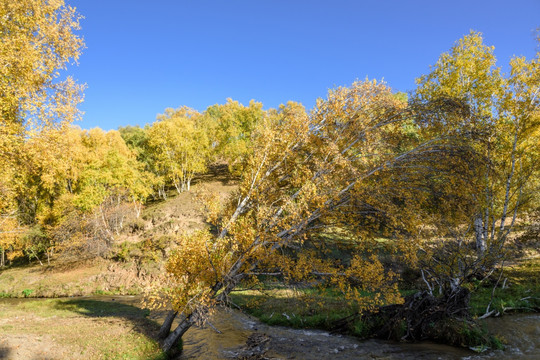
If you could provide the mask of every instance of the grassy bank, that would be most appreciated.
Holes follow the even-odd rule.
[[[300,328],[316,328],[330,330],[336,325],[336,321],[354,313],[354,308],[346,304],[338,292],[328,291],[322,294],[313,289],[305,289],[295,290],[281,287],[276,289],[255,290],[251,289],[234,292],[231,296],[232,302],[243,310],[270,325],[279,325]],[[531,258],[514,265],[506,267],[498,285],[493,293],[494,282],[482,283],[472,289],[470,305],[472,317],[484,315],[488,302],[492,302],[491,309],[496,309],[496,313],[502,314],[517,311],[537,311],[540,307],[540,258]],[[472,328],[456,321],[449,321],[445,326],[447,331],[454,333],[456,337],[451,342],[468,346],[475,346],[484,343],[491,347],[499,348],[502,346],[498,340],[490,336],[482,327]],[[350,334],[361,337],[369,337],[378,328],[377,324],[364,322],[358,318],[350,328]],[[401,291],[404,296],[413,293],[417,290],[409,289]],[[440,339],[446,339],[448,334],[441,334]]]
[[[284,288],[279,288],[270,290],[244,290],[233,292],[231,295],[232,302],[243,310],[270,325],[279,325],[297,328],[311,328],[328,329],[336,321],[350,314],[354,311],[353,307],[346,304],[336,293],[328,292],[322,294],[315,290],[311,289],[306,289],[300,290]]]
[[[332,331],[336,325],[336,322],[355,313],[355,306],[345,301],[340,292],[328,290],[321,292],[316,289],[298,289],[278,288],[267,290],[244,290],[233,292],[231,296],[233,304],[249,314],[256,317],[263,322],[270,325],[277,325],[298,328],[313,328]],[[351,334],[363,338],[370,337],[372,325],[357,320],[350,330]],[[403,290],[401,295],[405,296],[415,292],[414,290]]]
[[[474,287],[470,304],[472,314],[480,316],[486,313],[487,307],[491,301],[490,311],[494,310],[494,314],[503,314],[513,312],[523,312],[540,311],[540,257],[524,259],[511,265],[505,267],[503,272],[495,277],[491,282]]]
[[[191,191],[178,194],[173,190],[166,201],[160,200],[149,203],[143,210],[141,217],[125,225],[121,234],[117,237],[105,257],[82,260],[84,254],[70,253],[54,255],[49,266],[42,255],[42,265],[34,258],[21,257],[7,263],[10,266],[0,267],[0,297],[62,297],[107,294],[129,295],[140,293],[142,288],[153,281],[154,276],[163,271],[162,266],[168,254],[175,245],[175,241],[181,234],[206,227],[205,218],[201,212],[201,204],[195,200],[194,192],[204,188],[218,194],[224,198],[238,187],[225,170],[221,169],[210,175],[203,176],[195,181]]]
[[[158,344],[154,339],[158,329],[158,325],[146,318],[148,312],[133,306],[112,302],[78,299],[71,300],[61,299],[0,299],[0,358],[19,359],[159,359],[166,359]]]

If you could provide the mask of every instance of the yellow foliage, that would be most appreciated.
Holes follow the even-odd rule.
[[[324,251],[319,251],[314,241],[313,232],[329,223],[337,223],[350,228],[357,217],[348,213],[349,206],[358,207],[357,202],[367,202],[375,211],[386,212],[389,225],[402,207],[394,204],[389,188],[395,180],[392,170],[395,164],[397,144],[404,128],[393,124],[403,119],[404,103],[395,96],[385,84],[374,81],[355,82],[350,88],[339,88],[330,92],[327,100],[318,100],[317,108],[309,115],[300,104],[290,102],[269,113],[253,135],[253,148],[246,160],[239,190],[222,206],[216,197],[207,196],[208,219],[217,226],[217,235],[204,231],[182,238],[178,249],[167,264],[168,277],[164,284],[166,297],[149,296],[154,305],[172,303],[174,309],[187,315],[209,308],[217,301],[226,301],[228,293],[241,281],[257,282],[257,275],[280,275],[287,281],[316,284],[338,288],[362,311],[390,301],[401,301],[395,282],[397,276],[386,269],[374,254],[368,257],[358,253],[350,264],[345,264],[325,256]],[[372,225],[365,223],[355,236],[358,241],[367,241],[379,220],[374,220]],[[400,251],[404,254],[410,248],[402,247]],[[416,224],[406,224],[412,229]]]
[[[448,177],[442,176],[433,183],[442,195],[437,203],[437,213],[433,213],[430,220],[436,225],[440,257],[425,256],[425,269],[439,282],[438,286],[460,286],[472,273],[488,271],[504,258],[504,244],[517,219],[539,205],[534,201],[539,188],[540,169],[539,165],[540,121],[539,111],[540,105],[540,52],[531,61],[519,56],[510,60],[510,72],[504,75],[497,66],[493,47],[485,45],[481,34],[473,31],[456,43],[448,53],[442,54],[430,73],[418,79],[418,88],[413,98],[429,102],[446,101],[450,98],[462,99],[470,110],[470,116],[453,118],[437,126],[426,126],[426,132],[440,133],[453,131],[463,134],[463,142],[473,149],[474,155],[461,162],[451,162],[453,169]],[[475,244],[476,254],[471,250],[470,241]]]
[[[27,162],[26,151],[30,151],[34,154],[47,148],[40,139],[43,130],[54,130],[77,119],[80,115],[76,107],[82,100],[82,87],[71,78],[61,79],[59,71],[65,68],[70,61],[77,60],[84,46],[82,38],[74,32],[79,29],[79,17],[74,8],[65,5],[63,0],[23,0],[19,1],[1,0],[0,5],[0,83],[0,218],[0,237],[4,238],[3,250],[8,246],[14,247],[16,239],[11,235],[15,229],[20,229],[21,225],[15,220],[19,215],[13,199],[23,187],[20,174],[30,168]],[[43,186],[51,191],[53,181],[48,173],[43,178]],[[33,141],[35,147],[26,146],[25,140]],[[43,155],[45,159],[49,159],[50,152],[46,151]]]
[[[200,121],[202,115],[191,109],[183,107],[176,110],[166,109],[165,114],[158,116],[158,120],[148,129],[148,144],[151,157],[157,174],[161,176],[174,185],[179,193],[185,190],[189,191],[191,182],[195,174],[205,172],[210,153],[210,143],[207,129],[203,128],[204,123]]]

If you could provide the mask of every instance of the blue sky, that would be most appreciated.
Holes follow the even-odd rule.
[[[265,108],[275,107],[290,100],[299,101],[310,110],[318,97],[325,97],[329,88],[350,84],[357,79],[371,78],[384,79],[396,90],[407,91],[414,89],[414,79],[428,71],[430,66],[461,37],[472,29],[482,32],[486,43],[494,46],[500,65],[504,66],[513,55],[534,56],[537,46],[534,40],[534,29],[540,27],[540,0],[488,1],[423,1],[265,0],[192,0],[188,1],[156,0],[66,0],[84,16],[81,33],[87,44],[78,66],[70,67],[68,72],[82,83],[86,83],[85,101],[80,108],[86,113],[78,125],[84,128],[100,127],[107,130],[127,125],[142,125],[152,122],[165,108],[185,105],[202,111],[210,105],[225,102],[228,97],[246,104],[252,99],[262,102]]]

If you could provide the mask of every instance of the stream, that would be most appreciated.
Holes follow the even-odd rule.
[[[212,329],[191,329],[184,335],[184,351],[180,359],[225,359],[248,358],[257,359],[256,355],[265,355],[260,359],[301,359],[310,360],[331,359],[336,360],[357,359],[459,359],[474,354],[469,351],[443,345],[433,344],[401,344],[376,340],[359,340],[353,337],[336,335],[332,335],[325,331],[292,329],[283,327],[266,325],[253,318],[236,311],[222,310],[213,317],[212,324],[223,333],[219,334]],[[248,344],[255,338],[255,344]]]

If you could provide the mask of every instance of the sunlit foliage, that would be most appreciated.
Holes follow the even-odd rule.
[[[59,71],[78,58],[84,45],[82,39],[75,33],[79,28],[79,16],[73,8],[64,5],[64,1],[26,0],[19,1],[1,0],[0,5],[0,192],[0,235],[2,246],[2,255],[8,247],[8,239],[16,239],[13,234],[22,231],[15,197],[20,185],[15,178],[20,171],[17,167],[25,162],[20,158],[24,154],[21,148],[25,139],[38,136],[43,129],[53,128],[64,122],[70,122],[80,117],[76,106],[82,99],[82,87],[70,78],[62,78]]]
[[[459,204],[454,201],[440,202],[437,208],[440,241],[442,257],[424,256],[427,261],[425,270],[436,285],[456,287],[464,283],[471,275],[482,276],[490,271],[504,256],[504,245],[518,217],[525,215],[534,205],[534,197],[538,190],[540,127],[540,58],[538,52],[534,59],[528,60],[523,57],[515,57],[510,62],[510,72],[504,75],[497,66],[493,48],[484,44],[481,34],[472,32],[457,42],[448,53],[442,54],[430,73],[418,79],[418,88],[414,96],[415,100],[431,101],[435,99],[456,98],[464,100],[476,116],[459,119],[465,122],[442,123],[445,129],[454,128],[468,129],[471,135],[469,141],[482,161],[470,163],[469,171],[459,171],[465,182],[454,182],[460,177],[454,176],[444,182],[453,186],[444,190],[447,195],[459,200]],[[470,255],[469,239],[475,245],[477,256]],[[453,206],[452,211],[442,211],[447,204]],[[433,128],[438,132],[442,129]]]
[[[162,185],[173,184],[178,193],[190,190],[191,182],[196,173],[205,172],[210,153],[210,141],[206,130],[201,122],[201,114],[191,109],[183,107],[176,110],[172,109],[166,109],[165,113],[158,116],[158,118],[147,131],[149,152],[156,172]]]
[[[266,116],[266,111],[262,110],[263,104],[252,100],[247,107],[231,99],[227,99],[227,103],[222,105],[215,105],[208,107],[204,114],[205,127],[212,142],[214,158],[218,161],[226,161],[232,174],[240,175],[245,164],[246,157],[251,153],[256,128],[263,120]]]

